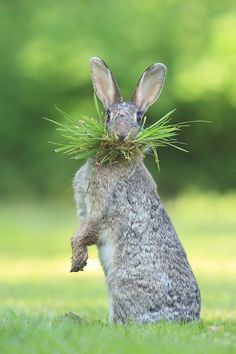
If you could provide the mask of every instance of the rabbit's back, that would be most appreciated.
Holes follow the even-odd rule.
[[[121,218],[122,224],[115,235],[114,246],[114,267],[108,277],[109,287],[113,290],[114,315],[120,321],[127,321],[127,319],[143,322],[157,321],[161,319],[172,320],[187,320],[199,318],[199,291],[187,259],[186,254],[181,244],[169,218],[158,196],[155,185],[151,177],[142,164],[136,167],[134,174],[130,178],[121,194],[117,193],[117,199],[128,202],[124,206],[124,213]],[[122,204],[119,209],[122,210]]]

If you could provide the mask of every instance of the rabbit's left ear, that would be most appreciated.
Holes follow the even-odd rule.
[[[102,102],[105,109],[107,109],[113,105],[113,104],[121,102],[122,100],[117,84],[111,72],[107,66],[104,61],[97,57],[90,58],[90,64],[92,79],[93,84],[95,92],[98,97]]]
[[[131,101],[137,106],[143,114],[149,107],[151,105],[158,99],[161,93],[164,84],[166,73],[166,65],[159,63],[155,63],[148,68],[142,75],[138,83],[135,91]]]

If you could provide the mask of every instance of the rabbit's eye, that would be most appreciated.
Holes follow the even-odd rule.
[[[140,125],[142,118],[142,112],[140,111],[139,110],[136,114],[137,123],[139,123]]]
[[[111,117],[111,113],[110,110],[107,110],[106,113],[106,122],[109,123]]]

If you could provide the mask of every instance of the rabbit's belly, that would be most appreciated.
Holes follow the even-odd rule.
[[[100,236],[99,242],[97,245],[99,252],[99,257],[105,274],[107,274],[110,269],[111,269],[113,260],[113,253],[114,247],[112,239],[110,236],[110,234],[109,230],[104,230]]]

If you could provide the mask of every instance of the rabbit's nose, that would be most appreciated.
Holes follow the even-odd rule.
[[[117,133],[117,137],[119,141],[123,141],[127,136],[127,134],[123,133]]]

